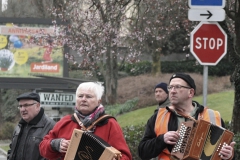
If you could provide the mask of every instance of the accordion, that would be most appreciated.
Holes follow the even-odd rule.
[[[114,157],[116,160],[120,160],[121,155],[120,151],[119,151],[113,147],[112,148],[109,144],[99,137],[89,132],[85,132],[81,130],[77,129],[74,129],[74,130],[71,137],[70,143],[65,156],[64,160],[112,160]]]
[[[222,147],[229,144],[232,140],[234,135],[233,133],[221,127],[214,125],[209,122],[203,120],[200,120],[196,121],[191,121],[183,122],[180,127],[178,131],[180,135],[179,139],[173,148],[171,154],[172,159],[181,160],[221,160],[219,153]]]

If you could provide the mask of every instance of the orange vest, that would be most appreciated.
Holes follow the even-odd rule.
[[[166,134],[164,133],[168,132],[168,124],[171,112],[169,111],[165,108],[160,108],[158,112],[158,114],[156,118],[155,125],[155,132],[157,136],[161,135],[162,134]],[[207,108],[208,107],[204,107],[204,111],[203,112],[199,114],[198,119],[202,119],[210,122],[216,125],[221,126],[221,117],[219,112],[217,111],[212,110]],[[168,149],[166,148],[159,154],[158,159],[161,160],[170,160],[170,153]]]

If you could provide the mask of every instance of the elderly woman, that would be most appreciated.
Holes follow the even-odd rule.
[[[96,120],[103,115],[105,115],[104,107],[101,103],[101,98],[104,92],[104,87],[100,83],[90,82],[84,82],[86,83],[81,83],[78,87],[76,91],[76,100],[75,115],[68,115],[64,117],[58,122],[56,124],[53,129],[49,133],[49,134],[45,136],[43,140],[39,146],[40,154],[44,157],[51,160],[54,159],[64,159],[67,149],[70,143],[71,136],[74,129],[80,129],[87,128]],[[107,142],[107,143],[115,148],[121,152],[121,160],[130,160],[132,159],[130,151],[127,145],[120,127],[116,120],[113,118],[109,118],[99,123],[94,127],[90,131]],[[79,120],[83,123],[80,126]]]

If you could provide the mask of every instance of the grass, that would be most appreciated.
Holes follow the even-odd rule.
[[[7,146],[0,146],[0,148],[6,151],[6,153],[9,149],[9,145],[5,145]]]
[[[227,90],[229,91],[225,91],[217,93],[209,94],[207,98],[207,106],[212,109],[215,110],[219,111],[224,121],[230,121],[232,116],[233,105],[234,101],[234,91],[232,90]],[[117,119],[121,127],[123,127],[133,125],[138,125],[144,123],[144,125],[154,112],[155,108],[156,110],[156,105],[154,106],[152,106],[140,109],[121,115],[117,117]],[[203,100],[202,96],[197,96],[193,99],[195,100],[202,104]]]

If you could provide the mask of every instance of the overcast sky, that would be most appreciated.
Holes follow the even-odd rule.
[[[5,9],[7,2],[7,0],[2,0],[2,10],[3,12],[6,8]]]

